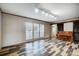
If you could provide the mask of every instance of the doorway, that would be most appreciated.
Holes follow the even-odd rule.
[[[52,27],[52,34],[51,38],[56,38],[57,36],[57,24],[53,24]]]

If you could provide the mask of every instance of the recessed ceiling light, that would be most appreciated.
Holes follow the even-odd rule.
[[[44,10],[43,12],[42,10],[42,14],[45,14]]]
[[[37,8],[35,8],[35,12],[38,13],[39,11],[39,9]]]
[[[45,16],[48,16],[48,13],[45,13]]]
[[[53,19],[58,19],[56,17]]]
[[[53,11],[51,11],[51,13],[56,14],[56,15],[60,13],[55,10]]]
[[[55,16],[50,16],[53,17]]]
[[[52,15],[48,15],[53,18],[55,16]]]

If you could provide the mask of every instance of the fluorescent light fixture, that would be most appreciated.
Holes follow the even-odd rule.
[[[39,9],[37,8],[35,8],[35,12],[38,13],[39,11]]]

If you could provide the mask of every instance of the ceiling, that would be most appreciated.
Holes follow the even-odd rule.
[[[23,16],[32,18],[42,20],[42,21],[53,22],[54,23],[55,21],[55,23],[59,21],[66,21],[67,19],[79,17],[79,4],[77,3],[0,3],[1,10],[4,12],[13,14]],[[55,17],[53,17],[49,16],[51,15]],[[43,12],[44,10],[45,14]],[[36,10],[37,9],[39,10]]]

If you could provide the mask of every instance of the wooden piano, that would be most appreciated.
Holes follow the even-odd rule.
[[[59,33],[58,31],[57,38],[64,41],[68,41],[72,42],[73,40],[73,32],[69,31],[60,31]]]

